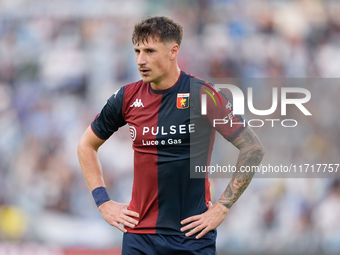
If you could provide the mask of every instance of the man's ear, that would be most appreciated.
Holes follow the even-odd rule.
[[[172,45],[170,51],[170,58],[171,60],[176,59],[179,51],[179,48],[178,43],[177,45],[176,43]]]

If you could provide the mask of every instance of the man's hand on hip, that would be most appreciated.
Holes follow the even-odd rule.
[[[189,230],[191,230],[189,232],[184,235],[189,236],[190,236],[196,233],[201,232],[195,237],[198,239],[202,237],[210,231],[218,227],[223,221],[227,215],[229,211],[230,210],[221,204],[222,203],[217,202],[214,206],[210,201],[209,203],[209,207],[207,211],[199,215],[192,216],[181,221],[181,225],[189,224],[181,228],[182,233],[183,232]]]
[[[111,225],[115,227],[125,233],[128,231],[125,228],[120,225],[121,224],[128,227],[133,228],[138,224],[138,221],[131,217],[139,218],[139,214],[137,212],[131,211],[127,209],[128,204],[118,203],[111,200],[104,203],[98,207],[98,208],[101,213],[103,218]]]

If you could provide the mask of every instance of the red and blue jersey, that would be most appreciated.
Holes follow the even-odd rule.
[[[201,115],[201,95],[210,87],[214,90],[208,83],[182,71],[177,83],[167,90],[153,90],[150,84],[146,84],[142,80],[122,87],[113,95],[109,99],[99,115],[91,124],[93,132],[101,139],[107,139],[123,125],[128,124],[133,142],[134,156],[134,176],[132,196],[128,209],[139,213],[139,224],[133,229],[127,228],[128,232],[148,234],[156,233],[163,234],[182,234],[180,221],[188,217],[206,212],[210,198],[210,184],[208,178],[190,178],[190,171],[196,166],[209,166],[216,130],[229,141],[235,139],[245,128],[243,119],[239,116],[232,114],[232,107],[227,98],[219,90],[218,95],[211,92],[213,96],[218,96],[221,100],[219,108],[211,98],[207,96],[207,115]],[[239,124],[229,125],[213,125],[215,119],[227,119]]]

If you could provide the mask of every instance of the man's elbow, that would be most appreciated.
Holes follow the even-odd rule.
[[[265,153],[265,149],[264,148],[260,142],[259,142],[247,147],[245,147],[244,150],[249,152],[251,156],[256,157],[258,159],[258,163],[260,163]]]
[[[84,150],[84,145],[83,136],[79,141],[77,148],[77,154],[79,158]]]
[[[265,154],[265,150],[263,146],[261,145],[263,144],[260,144],[257,146],[256,153],[261,159],[262,161],[262,159]]]
[[[103,140],[94,135],[88,128],[80,139],[77,147],[77,151],[78,157],[89,152],[89,151],[93,152],[97,152],[99,148],[104,142],[106,140]]]
[[[80,139],[77,147],[77,151],[78,157],[82,157],[80,156],[83,155],[88,148],[90,148],[90,145],[86,135],[84,134]]]

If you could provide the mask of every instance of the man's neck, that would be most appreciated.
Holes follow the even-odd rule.
[[[157,90],[165,90],[171,88],[177,82],[180,75],[181,71],[177,65],[172,72],[171,70],[163,79],[162,79],[158,82],[150,82],[152,89]]]

